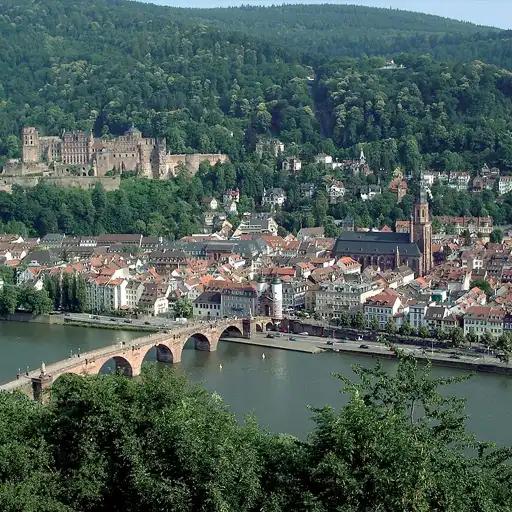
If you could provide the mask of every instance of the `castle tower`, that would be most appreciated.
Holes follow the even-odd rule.
[[[271,288],[273,301],[274,305],[273,314],[273,320],[282,320],[283,316],[283,290],[282,281],[276,276],[272,281]]]
[[[267,288],[267,284],[264,279],[263,276],[260,275],[257,280],[256,283],[256,289],[258,296],[261,296]]]
[[[431,270],[433,265],[432,252],[432,228],[429,211],[427,195],[424,185],[422,183],[421,187],[419,201],[417,201],[414,208],[413,231],[413,241],[416,242],[422,255],[421,263],[418,274],[423,275],[428,274]]]
[[[36,163],[40,161],[40,147],[39,134],[37,129],[33,127],[24,127],[22,130],[22,163]]]
[[[167,155],[166,142],[165,138],[158,138],[156,142],[152,152],[151,163],[151,168],[152,174],[154,179],[163,179],[168,178],[167,173]]]

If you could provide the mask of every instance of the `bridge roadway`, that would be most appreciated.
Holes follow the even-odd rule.
[[[34,398],[39,399],[44,389],[50,386],[60,376],[67,373],[85,375],[94,375],[99,373],[101,369],[108,361],[113,360],[116,369],[130,376],[136,376],[140,374],[143,361],[150,350],[155,347],[157,352],[157,361],[171,363],[177,363],[181,361],[181,355],[185,344],[190,338],[194,338],[196,350],[215,351],[222,335],[249,338],[253,332],[264,330],[272,320],[264,318],[253,318],[251,319],[226,319],[215,321],[206,321],[192,322],[175,328],[137,338],[128,343],[119,343],[74,356],[47,366],[44,370],[38,369],[19,376],[16,380],[7,383],[0,386],[0,391],[11,392],[18,389],[26,389],[31,383]]]

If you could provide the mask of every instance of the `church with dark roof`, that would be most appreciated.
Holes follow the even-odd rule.
[[[419,199],[414,205],[414,211],[409,222],[409,233],[379,232],[365,232],[345,231],[338,237],[333,250],[333,255],[337,257],[349,256],[360,263],[364,269],[369,266],[379,266],[382,271],[396,268],[402,265],[408,265],[418,277],[429,273],[432,267],[432,229],[426,192],[422,188]]]

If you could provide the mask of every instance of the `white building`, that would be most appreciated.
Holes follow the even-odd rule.
[[[303,309],[305,306],[305,298],[307,286],[305,279],[295,279],[291,280],[284,280],[282,284],[283,310],[290,310]]]
[[[264,189],[263,194],[262,202],[262,206],[272,207],[270,208],[282,207],[284,204],[287,198],[285,191],[281,188],[273,188],[268,190]]]
[[[468,190],[471,177],[469,172],[465,171],[451,171],[449,177],[448,186],[458,191],[464,191]]]
[[[85,289],[86,295],[86,310],[94,312],[111,312],[119,310],[127,305],[126,290],[128,280],[124,278],[112,278],[100,275],[100,276],[91,277],[86,280],[86,285]]]
[[[131,310],[135,310],[138,306],[138,304],[142,296],[144,290],[144,286],[141,282],[134,280],[129,280],[126,289],[126,306]]]
[[[315,157],[315,163],[323,165],[332,167],[333,161],[333,157],[329,155],[323,153],[319,154]]]
[[[467,335],[471,333],[479,337],[479,338],[485,334],[490,334],[492,337],[497,338],[503,334],[503,323],[505,316],[505,310],[500,307],[484,306],[472,306],[467,309],[463,319],[464,323],[464,334]]]
[[[296,173],[300,171],[302,167],[301,159],[300,161],[298,158],[293,157],[289,157],[282,162],[282,170],[286,172]]]
[[[385,289],[380,293],[369,299],[364,306],[364,314],[367,324],[377,321],[380,328],[384,328],[388,322],[393,321],[400,309],[402,305],[399,295],[391,289]]]
[[[340,318],[342,314],[349,309],[363,304],[372,297],[379,294],[382,290],[376,284],[358,279],[352,279],[340,278],[331,282],[321,283],[315,295],[315,312],[326,318]]]
[[[277,235],[278,231],[278,225],[270,213],[248,213],[244,214],[241,222],[233,234],[234,239],[238,238],[242,235],[247,234],[264,234]]]
[[[333,204],[338,203],[345,196],[346,192],[345,186],[342,181],[334,180],[327,185],[326,189],[329,196],[330,202]]]
[[[428,306],[426,303],[418,302],[419,303],[409,304],[409,316],[408,320],[410,325],[415,329],[417,329],[425,325],[425,314],[427,310]]]
[[[498,183],[498,189],[499,195],[503,195],[508,193],[512,191],[512,176],[500,176]]]

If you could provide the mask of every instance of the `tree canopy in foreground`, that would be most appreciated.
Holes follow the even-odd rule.
[[[419,369],[413,360],[402,358],[393,377],[380,368],[355,370],[360,382],[352,383],[340,376],[350,397],[347,405],[339,410],[327,407],[313,411],[316,427],[306,440],[265,432],[251,419],[240,425],[219,397],[166,370],[147,367],[138,381],[119,376],[80,377],[67,375],[56,381],[48,405],[37,404],[20,395],[0,394],[0,509],[5,512],[138,511],[453,511],[509,511],[512,506],[510,451],[477,441],[465,431],[464,401],[443,396],[438,389],[452,381],[430,378],[428,369]]]

